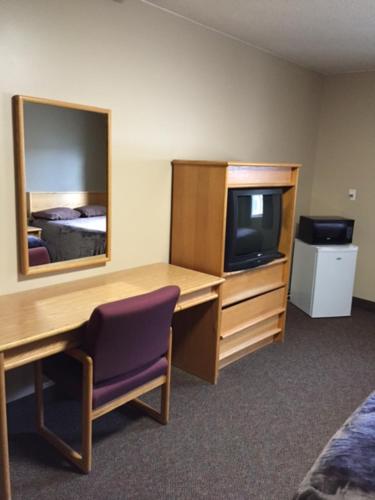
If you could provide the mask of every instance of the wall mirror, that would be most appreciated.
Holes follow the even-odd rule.
[[[20,273],[32,275],[103,264],[110,259],[110,190],[110,123],[111,115],[110,110],[18,95],[13,97],[13,109],[15,161],[17,180],[17,208]]]

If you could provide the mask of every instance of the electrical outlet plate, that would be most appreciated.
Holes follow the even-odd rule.
[[[351,200],[354,201],[356,200],[357,192],[357,190],[353,188],[350,188],[348,191],[348,195]]]

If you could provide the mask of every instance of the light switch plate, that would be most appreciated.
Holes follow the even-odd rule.
[[[348,195],[351,200],[354,201],[356,200],[357,194],[357,190],[353,188],[350,188],[348,191]]]

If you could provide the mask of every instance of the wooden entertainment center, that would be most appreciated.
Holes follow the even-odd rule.
[[[216,370],[225,366],[253,351],[273,342],[283,341],[284,334],[292,242],[294,229],[294,220],[299,164],[286,164],[223,162],[173,160],[171,249],[170,256],[171,263],[181,266],[223,277],[227,280],[221,287],[219,304],[218,331],[216,342]],[[261,266],[236,272],[224,273],[224,266],[227,204],[228,188],[268,188],[271,187],[282,187],[282,223],[280,235],[279,251],[286,256]]]

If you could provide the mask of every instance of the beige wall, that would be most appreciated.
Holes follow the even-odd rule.
[[[321,85],[321,77],[226,37],[134,0],[128,0],[122,4],[107,0],[1,0],[0,5],[0,162],[1,175],[0,190],[0,295],[152,262],[168,260],[169,247],[171,164],[172,158],[300,162],[304,163],[299,200],[300,209],[306,211],[309,204]],[[11,111],[11,97],[15,94],[37,96],[109,108],[113,111],[113,260],[107,267],[25,280],[17,276],[15,201]],[[24,381],[30,379],[30,373],[15,370],[8,377],[11,399],[24,393]]]
[[[321,110],[322,108],[316,157],[315,174],[312,193],[311,212],[318,215],[328,213],[355,218],[354,241],[359,247],[359,254],[354,295],[367,300],[375,301],[375,268],[373,264],[375,243],[375,224],[374,219],[375,201],[375,72],[335,76],[325,78]],[[348,188],[357,188],[357,201],[351,201],[348,196]]]
[[[0,220],[0,293],[8,293],[156,261],[168,261],[170,213],[171,158],[302,162],[304,166],[299,199],[300,210],[306,210],[310,203],[310,190],[322,77],[236,41],[135,0],[118,3],[107,0],[70,0],[66,2],[55,0],[3,0],[0,4],[0,111],[1,115],[0,142],[0,209],[2,216]],[[31,95],[111,108],[113,112],[113,262],[106,267],[54,276],[23,280],[17,276],[14,174],[12,143],[11,98],[13,94]]]

